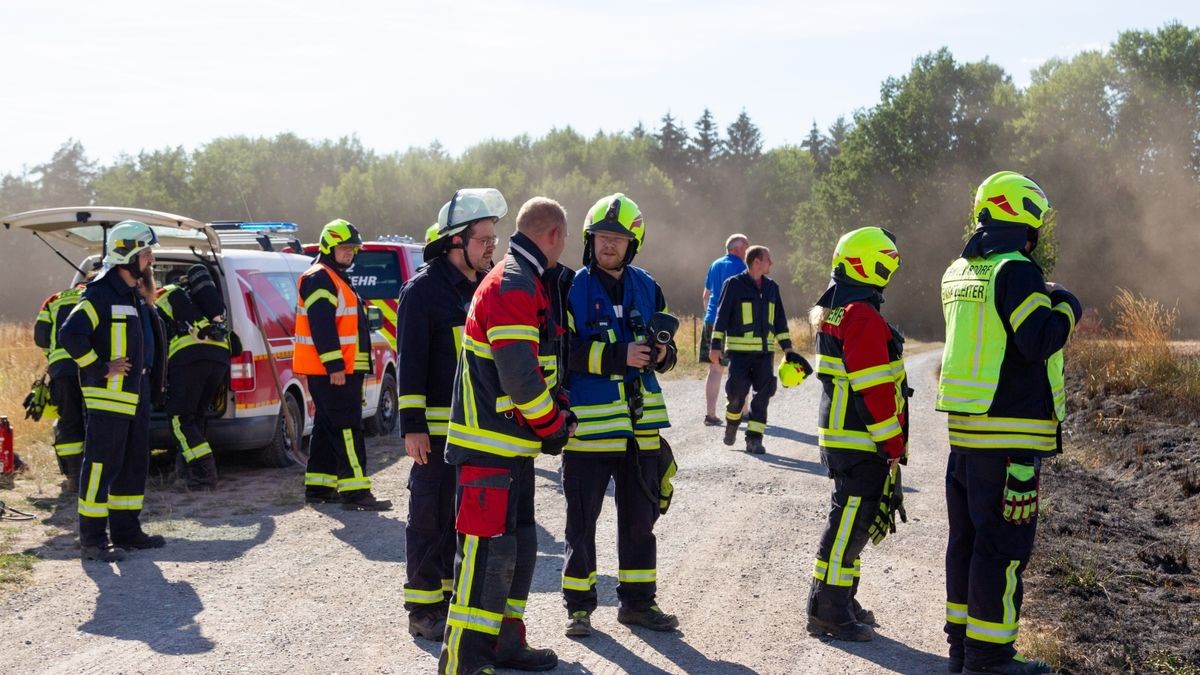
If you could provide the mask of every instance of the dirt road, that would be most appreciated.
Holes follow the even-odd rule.
[[[946,453],[944,419],[932,409],[937,350],[907,359],[914,388],[912,459],[904,477],[910,524],[864,554],[861,601],[877,613],[880,637],[868,644],[824,643],[804,634],[804,609],[817,540],[824,523],[829,491],[816,448],[815,425],[819,388],[813,380],[794,390],[782,390],[772,403],[766,456],[750,456],[721,445],[721,429],[700,426],[704,387],[693,379],[666,382],[667,399],[675,427],[667,431],[681,466],[672,510],[659,521],[659,603],[680,617],[681,631],[671,635],[631,629],[616,623],[614,510],[610,501],[600,524],[600,608],[592,618],[598,633],[578,642],[566,638],[559,586],[564,520],[556,457],[538,459],[539,560],[527,614],[531,642],[557,650],[561,673],[801,673],[944,672],[942,561],[946,524],[941,485]],[[202,495],[150,489],[146,529],[168,537],[167,549],[135,553],[119,566],[80,562],[69,533],[75,509],[69,504],[25,533],[41,542],[32,585],[0,601],[0,672],[434,672],[437,645],[408,637],[402,599],[407,461],[398,439],[375,439],[370,443],[377,493],[397,501],[399,509],[382,515],[303,506],[301,472],[230,467],[220,492]]]

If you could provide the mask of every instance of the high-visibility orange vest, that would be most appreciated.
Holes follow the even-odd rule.
[[[318,262],[302,274],[298,286],[309,276],[324,270],[337,288],[336,326],[340,344],[340,353],[346,374],[354,374],[358,347],[358,296],[350,285],[324,264]],[[307,298],[298,292],[298,303],[295,327],[295,347],[293,359],[293,369],[296,373],[308,375],[328,375],[324,362],[337,357],[338,352],[331,352],[323,361],[313,341],[307,311]]]

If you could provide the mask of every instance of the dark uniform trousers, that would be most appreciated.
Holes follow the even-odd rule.
[[[407,581],[404,587],[405,608],[410,612],[422,609],[444,609],[449,601],[452,589],[456,539],[454,532],[454,501],[456,481],[455,467],[444,463],[446,436],[430,435],[430,449],[426,464],[413,464],[408,480],[409,496],[409,518],[405,532]]]
[[[859,607],[855,596],[858,587],[861,565],[860,556],[869,538],[868,530],[875,517],[888,471],[887,461],[875,453],[864,452],[846,453],[821,450],[821,459],[834,483],[828,522],[821,538],[815,563],[808,610],[809,615],[839,625],[856,621],[855,612]]]
[[[769,401],[776,389],[776,378],[774,372],[773,354],[769,352],[744,353],[736,352],[729,352],[729,372],[726,384],[727,403],[726,416],[727,421],[737,421],[741,419],[747,397],[753,387],[754,395],[750,404],[748,419],[747,436],[761,438],[765,429]]]
[[[136,414],[132,417],[96,412],[87,414],[83,460],[79,485],[80,546],[104,546],[109,540],[105,530],[111,531],[111,541],[116,544],[139,538],[141,531],[140,520],[149,461],[149,422],[151,406],[147,392],[151,387],[148,376],[143,376]]]
[[[635,438],[630,438],[627,453],[619,457],[591,457],[579,452],[564,452],[561,484],[567,501],[566,533],[566,554],[563,571],[564,604],[569,612],[582,611],[593,612],[597,606],[596,524],[600,515],[610,478],[615,482],[615,503],[617,511],[618,582],[617,594],[622,606],[634,609],[644,609],[654,604],[656,591],[656,539],[653,529],[659,514],[658,455],[639,452]]]
[[[228,375],[229,366],[219,361],[204,359],[186,363],[169,362],[168,379],[168,393],[165,409],[171,420],[172,434],[181,455],[185,461],[190,462],[213,453],[206,439],[207,419],[207,410]]]
[[[315,418],[306,473],[306,492],[311,493],[334,488],[340,493],[370,489],[371,483],[366,473],[365,445],[362,428],[362,404],[364,377],[362,373],[346,374],[345,385],[332,385],[328,376],[307,375],[308,387],[315,403]]]
[[[949,538],[946,556],[947,620],[945,627],[951,657],[963,657],[967,667],[985,667],[1011,660],[1016,651],[1014,644],[1023,596],[1022,574],[1032,553],[1036,530],[1036,517],[1028,524],[1016,525],[1003,520],[1002,503],[1007,471],[1007,455],[950,453],[946,477],[946,493],[948,508]],[[970,637],[969,632],[985,639]]]
[[[68,375],[51,378],[49,385],[51,402],[57,408],[58,418],[54,426],[54,446],[60,468],[66,474],[68,466],[67,457],[82,457],[85,431],[84,421],[85,409],[78,373],[73,372]]]
[[[453,594],[447,620],[447,629],[439,661],[439,673],[471,673],[479,668],[496,663],[502,623],[507,628],[522,621],[532,581],[537,555],[537,539],[534,516],[534,470],[532,458],[511,458],[473,453],[457,467],[456,511],[457,549]],[[524,631],[522,625],[510,629]]]

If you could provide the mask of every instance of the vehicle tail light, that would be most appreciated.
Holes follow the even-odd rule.
[[[243,351],[240,355],[231,356],[230,365],[230,390],[237,392],[244,392],[253,391],[256,387],[254,360],[254,354],[250,351]]]

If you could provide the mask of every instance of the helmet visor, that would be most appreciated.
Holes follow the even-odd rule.
[[[125,238],[116,240],[112,242],[111,248],[114,253],[124,256],[147,247],[159,245],[158,238],[152,229],[148,227],[143,231],[133,238]]]

